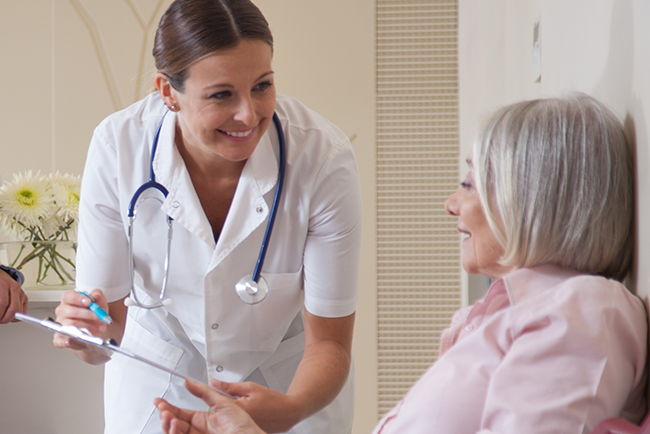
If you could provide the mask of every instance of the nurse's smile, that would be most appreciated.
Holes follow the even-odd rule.
[[[218,130],[220,133],[225,134],[229,138],[234,141],[237,142],[245,141],[251,138],[252,134],[256,129],[257,128],[255,128],[245,131],[226,131]]]

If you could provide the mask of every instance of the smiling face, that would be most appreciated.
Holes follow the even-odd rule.
[[[273,72],[271,68],[272,49],[265,41],[243,40],[234,48],[217,52],[191,64],[183,93],[171,86],[163,74],[156,74],[156,85],[165,103],[177,112],[177,146],[185,158],[187,154],[196,161],[207,163],[242,162],[250,157],[271,122],[276,100]]]
[[[457,191],[449,197],[445,203],[445,208],[450,215],[459,216],[458,231],[468,236],[462,242],[462,266],[469,274],[483,274],[493,279],[497,279],[510,272],[511,268],[500,265],[498,261],[504,253],[504,249],[497,240],[491,229],[483,209],[480,198],[475,186],[473,165],[471,158],[467,160],[470,170],[465,180]]]

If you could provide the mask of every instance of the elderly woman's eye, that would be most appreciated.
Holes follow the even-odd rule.
[[[471,188],[471,184],[465,181],[460,183],[460,186],[467,189]]]

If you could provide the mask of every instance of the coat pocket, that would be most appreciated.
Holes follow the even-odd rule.
[[[173,382],[177,381],[174,376],[162,370],[150,366],[140,361],[115,353],[105,368],[105,391],[104,395],[105,406],[106,434],[131,432],[136,433],[145,432],[145,426],[151,425],[159,428],[159,421],[152,401],[158,397],[165,397]],[[184,353],[183,350],[156,336],[131,317],[128,317],[127,324],[121,347],[140,356],[171,369],[176,369]]]

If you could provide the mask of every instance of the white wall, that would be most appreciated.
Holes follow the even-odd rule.
[[[542,37],[542,92],[546,97],[573,91],[585,92],[609,104],[625,122],[628,132],[636,139],[637,161],[637,247],[635,274],[629,283],[648,305],[650,292],[650,268],[644,265],[650,261],[650,230],[645,223],[650,217],[650,206],[646,200],[650,195],[650,140],[648,133],[650,114],[644,106],[650,105],[650,31],[647,24],[650,13],[650,3],[644,0],[603,0],[596,2],[585,0],[574,0],[569,4],[561,0],[547,0],[542,7],[543,32]]]
[[[32,0],[26,1],[0,0],[0,56],[3,60],[0,79],[4,84],[3,102],[0,106],[0,129],[3,133],[0,149],[0,171],[6,181],[15,173],[30,170],[46,173],[57,170],[81,175],[88,142],[94,126],[106,115],[134,101],[146,91],[153,68],[150,58],[152,32],[162,11],[171,0]],[[360,277],[361,287],[354,344],[357,369],[357,408],[354,433],[369,433],[377,420],[375,230],[374,2],[370,0],[345,1],[259,0],[258,4],[269,20],[276,40],[274,63],[277,87],[280,92],[295,96],[339,125],[350,136],[356,136],[353,143],[359,164],[364,201],[364,229]],[[100,432],[103,425],[101,395],[103,368],[85,365],[66,352],[52,349],[50,336],[25,324],[0,326],[0,433],[79,433]],[[30,313],[41,317],[53,315],[54,303],[30,307]]]
[[[541,96],[541,86],[535,73],[535,63],[533,53],[533,29],[540,16],[540,0],[459,0],[459,28],[460,162],[460,180],[464,179],[468,170],[465,160],[469,155],[478,130],[488,115],[497,108],[524,99],[537,98]],[[470,303],[483,295],[487,287],[486,277],[478,275],[468,275],[463,269],[463,293],[466,303]]]
[[[540,0],[459,0],[459,60],[460,128],[462,176],[467,172],[465,159],[469,154],[475,136],[485,117],[497,108],[522,99],[540,97],[541,88],[534,75],[533,36],[534,23],[540,18]]]

